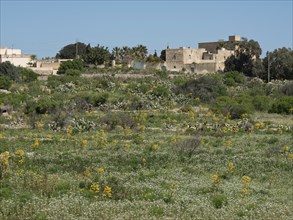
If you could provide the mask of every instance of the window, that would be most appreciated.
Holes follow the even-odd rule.
[[[173,60],[176,60],[176,54],[173,55]]]
[[[191,59],[191,55],[189,55],[189,59]]]
[[[176,69],[176,66],[174,66],[174,69]]]

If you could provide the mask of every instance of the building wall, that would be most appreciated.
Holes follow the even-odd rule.
[[[30,56],[4,56],[0,55],[0,63],[8,61],[12,64],[16,66],[26,67],[30,66],[28,64],[31,60]]]
[[[21,50],[20,49],[16,49],[0,48],[0,63],[8,61],[12,64],[16,66],[27,67],[29,66],[28,63],[31,62],[31,55],[25,55],[21,54]]]
[[[14,49],[4,48],[0,48],[0,55],[13,55],[11,54],[17,55],[21,55],[21,49]]]
[[[198,44],[198,48],[204,48],[209,52],[213,53],[217,53],[217,50],[222,46],[220,45],[224,45],[225,48],[229,50],[234,50],[235,48],[235,47],[234,43],[241,40],[241,37],[238,35],[232,35],[234,36],[229,36],[228,41],[220,40],[222,41],[212,42],[206,42],[200,43]]]

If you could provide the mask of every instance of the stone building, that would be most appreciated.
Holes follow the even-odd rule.
[[[12,64],[16,66],[27,67],[29,66],[32,61],[32,55],[30,55],[22,54],[21,50],[19,49],[18,49],[0,48],[0,63],[2,63],[8,61]]]
[[[177,48],[166,48],[166,61],[164,65],[167,70],[174,71],[184,71],[188,72],[201,74],[202,73],[214,72],[223,71],[225,67],[224,63],[226,59],[234,53],[235,49],[235,42],[240,41],[240,36],[229,36],[229,41],[224,41],[199,43],[197,48],[187,48],[183,47]]]

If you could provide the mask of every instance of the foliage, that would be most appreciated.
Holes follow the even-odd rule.
[[[165,49],[161,51],[160,58],[161,60],[166,61],[166,50]]]
[[[241,84],[245,83],[246,79],[244,75],[243,74],[236,71],[231,71],[233,72],[226,72],[224,75],[224,83],[229,86],[234,86],[237,84],[235,83],[240,84]]]
[[[271,109],[268,111],[272,113],[277,113],[281,114],[285,113],[286,114],[292,114],[293,112],[293,97],[291,96],[284,96],[284,97],[277,99],[272,105]]]
[[[131,78],[123,68],[121,75],[111,76],[117,70],[107,69],[109,76],[76,77],[68,76],[50,76],[48,81],[14,82],[10,89],[11,94],[0,94],[0,104],[12,106],[13,110],[0,116],[0,219],[120,219],[215,219],[239,219],[240,215],[244,219],[290,219],[293,214],[291,197],[293,160],[292,137],[293,115],[265,113],[266,102],[277,103],[286,94],[290,94],[290,82],[273,81],[267,85],[256,79],[237,83],[233,86],[225,86],[223,73],[209,76],[205,83],[219,81],[226,89],[226,96],[221,98],[217,92],[213,101],[202,102],[190,92],[183,90],[184,85],[188,85],[194,76],[181,75],[176,78],[161,78],[155,74],[147,76],[141,73],[139,78]],[[220,104],[219,109],[231,104],[240,107],[239,113],[231,108],[227,110],[227,114],[212,112],[213,105]],[[247,109],[253,111],[255,107],[263,111],[239,116],[240,110]],[[142,109],[137,110],[130,105],[140,104]],[[176,88],[182,88],[179,92],[175,93]],[[235,79],[233,74],[227,78]]]
[[[6,76],[2,75],[0,75],[0,89],[10,90],[8,89],[11,87],[12,83],[10,79]]]
[[[65,75],[70,76],[77,77],[81,76],[81,71],[76,69],[67,69],[65,73]]]
[[[59,59],[73,59],[77,58],[81,56],[85,53],[87,45],[83,43],[79,42],[76,43],[72,44],[70,44],[65,46],[56,54],[56,58]]]
[[[75,60],[62,62],[58,70],[57,74],[66,74],[66,71],[70,69],[72,70],[76,70],[81,71],[83,70],[83,64],[81,60],[77,59]]]
[[[101,46],[99,44],[95,47],[91,47],[89,44],[86,48],[85,52],[82,57],[83,61],[87,64],[97,65],[108,64],[110,64],[109,63],[111,56],[111,55],[107,47]]]
[[[206,75],[196,79],[192,79],[187,82],[183,85],[182,86],[178,86],[175,90],[175,92],[182,92],[186,94],[190,94],[191,93],[194,97],[198,97],[201,101],[207,102],[215,99],[219,96],[225,95],[226,93],[226,88],[223,83],[222,78],[216,75]]]
[[[289,80],[293,80],[293,51],[292,49],[283,47],[283,48],[276,49],[272,52],[267,53],[267,55],[264,59],[263,62],[265,70],[264,74],[262,76],[263,79],[267,79],[268,67],[268,63],[270,67],[270,78],[273,79],[285,80],[285,79]]]
[[[225,62],[225,72],[234,71],[242,72],[243,73],[247,76],[259,76],[260,72],[259,68],[263,68],[262,67],[259,62],[259,58],[262,52],[262,51],[258,42],[253,40],[251,40],[243,39],[243,40],[239,42],[235,42],[235,54],[227,58]]]
[[[231,98],[226,96],[223,96],[216,99],[212,107],[212,109],[216,112],[220,113],[224,115],[230,115],[231,119],[236,119],[241,118],[243,114],[251,113],[253,111],[252,106],[251,100],[246,96],[238,97],[237,100]],[[245,97],[246,99],[248,98],[248,100],[244,101]]]
[[[0,76],[5,76],[9,78],[10,80],[17,81],[19,79],[20,75],[20,73],[19,68],[16,67],[8,61],[5,62],[1,63],[0,64]]]
[[[31,82],[37,80],[37,79],[39,75],[32,70],[27,68],[24,68],[20,67],[20,77],[21,81],[26,82]]]
[[[228,200],[226,196],[221,194],[220,195],[216,195],[212,197],[212,203],[215,208],[218,209],[222,208],[222,207],[227,205],[228,204]]]

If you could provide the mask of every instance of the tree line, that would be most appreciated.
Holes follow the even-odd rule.
[[[235,48],[235,53],[226,59],[224,72],[236,71],[240,72],[249,77],[258,77],[266,81],[278,79],[283,80],[293,80],[293,53],[292,49],[283,47],[267,53],[265,57],[261,59],[262,50],[258,42],[254,40],[249,40],[246,38],[242,38],[241,42],[235,42],[234,45],[228,44],[226,45],[222,43],[219,47],[223,47],[227,49]],[[93,47],[89,44],[86,44],[78,41],[77,43],[66,45],[56,54],[56,58],[63,59],[74,59],[79,58],[87,65],[100,65],[111,66],[112,61],[115,60],[115,65],[121,65],[128,66],[132,60],[135,60],[158,63],[166,60],[166,49],[162,50],[159,57],[156,52],[148,55],[148,51],[147,47],[143,45],[139,45],[132,47],[125,46],[121,47],[114,47],[111,52],[108,47],[98,45]]]

